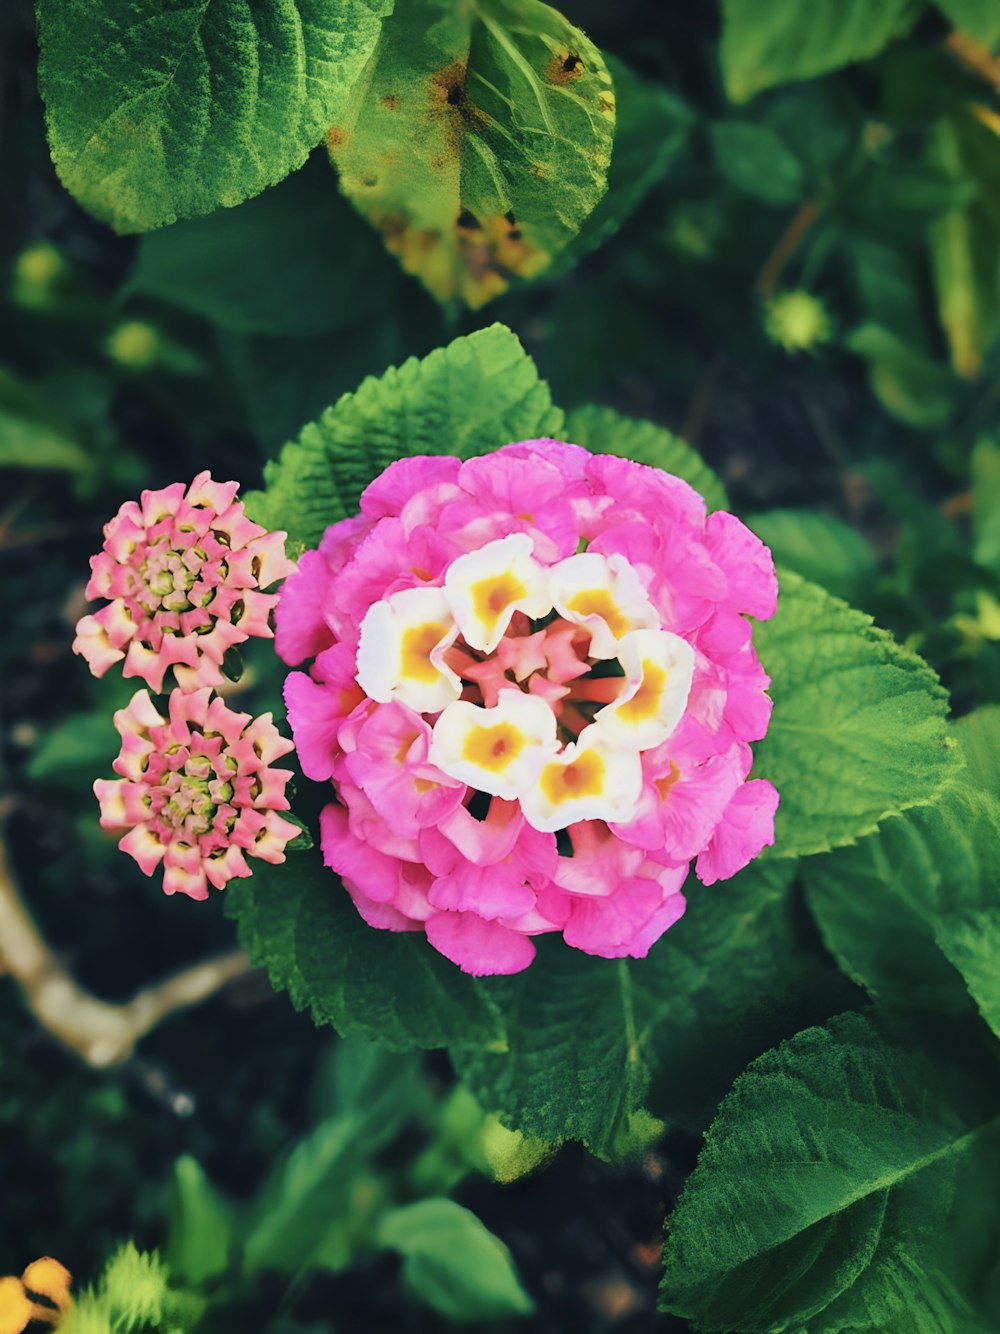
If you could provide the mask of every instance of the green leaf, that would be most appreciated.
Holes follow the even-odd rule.
[[[957,746],[946,729],[947,695],[931,668],[913,653],[898,645],[868,617],[788,571],[779,577],[779,606],[775,618],[754,628],[754,643],[772,682],[773,714],[767,736],[758,746],[753,776],[771,779],[781,795],[776,826],[775,856],[794,857],[830,850],[872,833],[886,817],[935,801],[957,768]]]
[[[375,1217],[385,1205],[387,1189],[373,1165],[375,1155],[396,1139],[404,1128],[425,1109],[430,1097],[415,1055],[392,1053],[356,1039],[337,1040],[320,1072],[313,1099],[326,1115],[274,1168],[253,1205],[245,1231],[243,1266],[247,1274],[270,1269],[298,1275],[314,1265],[338,1272],[354,1259],[359,1250],[370,1244]]]
[[[575,235],[605,191],[615,122],[615,101],[610,74],[598,49],[557,11],[536,0],[408,0],[384,26],[375,57],[328,140],[345,194],[377,228],[406,271],[415,275],[443,302],[457,297],[475,309],[505,290],[514,277],[534,278]]]
[[[995,890],[996,869],[1000,861],[1000,708],[978,710],[962,719],[954,728],[965,755],[973,762],[936,806],[888,821],[876,836],[827,858],[818,859],[806,868],[807,898],[827,944],[846,972],[879,999],[935,1012],[968,1010],[970,994],[986,1021],[1000,1037],[1000,980],[995,963],[1000,951],[1000,909]]]
[[[955,208],[933,222],[930,229],[930,253],[937,291],[939,314],[949,342],[953,370],[962,378],[973,379],[981,372],[985,356],[1000,331],[1000,265],[996,262],[1000,244],[1000,169],[996,128],[978,123],[966,110],[936,124],[931,145],[932,160],[953,178],[979,187],[965,208]]]
[[[730,881],[707,889],[689,881],[687,911],[642,960],[605,960],[566,949],[561,942],[539,941],[539,957],[525,974],[488,980],[487,990],[502,1012],[508,1039],[507,1052],[471,1051],[455,1054],[456,1064],[480,1102],[525,1135],[554,1143],[574,1138],[605,1159],[629,1156],[633,1134],[646,1107],[669,1121],[698,1125],[748,1059],[802,1021],[795,1005],[823,1005],[824,968],[804,952],[796,955],[790,864],[758,862]]]
[[[988,48],[995,48],[1000,41],[1000,10],[994,0],[935,0],[936,6],[959,29]]]
[[[170,1221],[165,1260],[174,1277],[183,1283],[199,1286],[224,1272],[228,1266],[234,1231],[231,1210],[210,1183],[199,1163],[192,1157],[184,1155],[175,1162],[170,1209]]]
[[[805,175],[802,163],[775,132],[764,125],[734,120],[719,122],[709,127],[709,139],[713,157],[719,173],[739,190],[772,205],[789,205],[800,200],[804,192]]]
[[[240,203],[295,171],[342,113],[349,92],[375,48],[383,16],[391,11],[392,0],[260,0],[251,7],[242,0],[119,0],[38,0],[41,92],[46,105],[50,149],[61,181],[89,211],[121,232],[143,231]]]
[[[308,1267],[336,1225],[347,1218],[350,1209],[351,1189],[358,1171],[354,1140],[362,1124],[356,1116],[341,1116],[325,1121],[297,1144],[286,1160],[279,1164],[262,1191],[243,1248],[243,1268],[247,1275],[273,1269],[294,1274]],[[342,1244],[338,1258],[343,1263],[349,1263],[351,1246]]]
[[[567,440],[584,446],[594,452],[612,454],[654,467],[681,477],[703,496],[709,510],[728,508],[728,499],[722,482],[695,450],[666,429],[648,421],[626,417],[608,408],[589,405],[574,410],[566,419]]]
[[[455,1321],[489,1320],[532,1313],[535,1305],[522,1286],[508,1249],[468,1210],[448,1199],[428,1199],[392,1210],[382,1218],[376,1239],[383,1246],[398,1251],[403,1257],[403,1280],[413,1294],[439,1314]]]
[[[59,725],[43,736],[28,763],[28,774],[33,779],[73,788],[77,793],[88,779],[110,770],[112,762],[120,751],[121,737],[114,727],[111,716],[92,710],[65,716]]]
[[[0,367],[0,468],[62,471],[84,475],[94,470],[91,458],[70,436],[62,425],[47,413],[42,403],[13,377]]]
[[[1000,445],[984,436],[977,443],[972,454],[974,556],[979,563],[1000,575]]]
[[[286,529],[292,540],[316,547],[328,525],[357,511],[359,496],[367,484],[394,460],[409,455],[452,453],[464,458],[487,452],[512,441],[555,435],[562,427],[563,417],[514,334],[502,325],[494,325],[432,352],[422,360],[411,359],[380,377],[366,379],[355,393],[345,394],[265,468],[266,493],[253,493],[248,502],[255,519],[269,527]]]
[[[312,1104],[323,1120],[356,1116],[362,1133],[360,1144],[367,1155],[378,1150],[394,1138],[410,1120],[427,1110],[429,1091],[423,1076],[420,1055],[415,1052],[399,1053],[357,1038],[337,1038],[318,1072],[312,1092]]]
[[[735,1334],[783,1330],[827,1334],[985,1334],[996,1326],[972,1304],[998,1244],[993,1182],[1000,1160],[1000,1126],[995,1097],[987,1099],[956,1069],[880,1032],[862,1015],[848,1014],[799,1035],[753,1063],[723,1103],[694,1171],[668,1224],[662,1293],[664,1309],[694,1321],[697,1329]]]
[[[866,323],[852,331],[845,341],[845,346],[868,361],[872,389],[888,413],[909,425],[929,429],[942,426],[948,419],[952,404],[952,383],[946,367],[935,362],[923,351],[887,329],[872,323]]]
[[[909,29],[919,9],[913,0],[813,0],[807,5],[798,0],[724,0],[721,60],[727,94],[732,101],[743,102],[764,89],[795,80],[807,79],[876,55],[891,40]]]
[[[316,1024],[332,1024],[341,1034],[356,1034],[395,1049],[488,1043],[501,1038],[496,1013],[478,983],[435,952],[421,933],[394,933],[374,930],[362,920],[336,875],[322,864],[318,849],[297,853],[280,867],[262,865],[226,897],[226,912],[238,921],[240,938],[255,965],[266,968],[275,989],[286,989],[296,1009],[308,1009]]]
[[[829,514],[810,510],[774,510],[748,518],[749,525],[771,549],[777,563],[818,584],[834,595],[849,601],[864,592],[875,571],[875,556],[869,543],[858,531]]]
[[[373,234],[340,196],[325,163],[316,160],[278,186],[234,209],[223,210],[146,235],[140,243],[136,265],[121,295],[153,297],[201,317],[226,330],[299,338],[315,337],[369,321],[388,307],[402,281]]]

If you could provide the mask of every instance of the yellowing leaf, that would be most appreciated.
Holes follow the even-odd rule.
[[[460,7],[448,0],[410,0],[384,28],[372,64],[355,89],[344,119],[329,130],[328,143],[345,193],[380,232],[406,271],[417,276],[440,301],[457,298],[475,309],[504,291],[515,278],[534,278],[573,237],[605,191],[615,117],[611,78],[601,54],[579,30],[539,0],[473,0]]]

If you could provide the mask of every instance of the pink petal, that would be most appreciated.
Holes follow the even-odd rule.
[[[742,869],[766,847],[774,844],[774,817],[780,799],[777,790],[767,780],[751,780],[744,783],[733,796],[713,837],[696,861],[696,872],[702,883],[709,885],[732,876]]]
[[[470,912],[439,912],[428,918],[426,924],[427,937],[431,945],[463,971],[474,976],[507,975],[522,971],[529,966],[535,956],[535,947],[530,939],[493,921],[486,921]]]

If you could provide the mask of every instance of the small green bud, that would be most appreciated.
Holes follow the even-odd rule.
[[[161,349],[161,343],[158,331],[146,322],[133,320],[124,322],[116,327],[109,336],[105,345],[107,353],[114,361],[127,368],[139,370],[146,369],[158,359]]]
[[[51,302],[55,287],[69,269],[60,252],[48,242],[39,242],[24,249],[13,264],[11,299],[20,306],[39,308],[44,307]]]
[[[832,330],[830,319],[822,302],[805,290],[795,290],[780,295],[767,302],[764,308],[764,328],[769,339],[789,353],[808,350],[830,339]]]

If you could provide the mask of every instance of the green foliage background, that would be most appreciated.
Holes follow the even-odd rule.
[[[265,970],[155,1031],[121,1069],[92,1073],[42,1033],[11,979],[0,980],[0,1275],[52,1253],[72,1268],[82,1295],[68,1330],[434,1330],[467,1320],[494,1329],[993,1333],[1000,1325],[997,1039],[1000,1017],[1000,15],[984,0],[704,0],[694,3],[503,0],[39,0],[0,7],[0,506],[3,837],[14,877],[47,938],[81,983],[111,1001],[240,938]],[[257,518],[312,546],[384,465],[407,452],[483,453],[511,439],[550,434],[668,468],[756,528],[783,569],[780,613],[754,636],[773,680],[775,720],[755,763],[782,791],[776,848],[730,883],[692,892],[687,917],[642,961],[604,962],[545,943],[521,978],[470,980],[422,945],[365,928],[313,850],[202,905],[164,900],[98,830],[90,787],[117,749],[110,713],[132,692],[119,680],[92,681],[68,649],[101,525],[125,498],[207,468],[240,479]],[[259,645],[239,686],[248,707],[274,706],[280,665]],[[295,808],[309,822],[318,796],[300,779]]]

